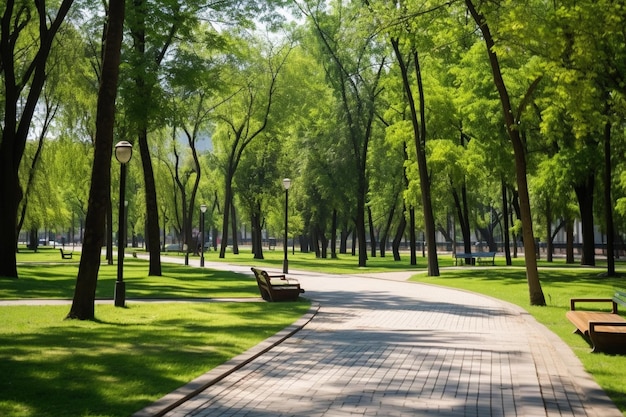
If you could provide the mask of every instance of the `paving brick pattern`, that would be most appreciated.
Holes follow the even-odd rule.
[[[586,416],[609,417],[622,415],[585,372],[569,348],[521,309],[500,301],[466,292],[390,279],[374,279],[370,277],[334,277],[301,273],[292,275],[300,280],[308,296],[321,304],[317,315],[298,333],[166,414],[171,417],[248,416],[254,417],[277,416],[447,416],[524,416]]]

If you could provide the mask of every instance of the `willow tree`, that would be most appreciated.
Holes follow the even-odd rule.
[[[18,206],[23,197],[23,192],[19,177],[19,170],[31,125],[47,76],[47,63],[55,38],[71,7],[73,0],[64,0],[52,8],[47,7],[45,2],[36,0],[35,4],[6,0],[0,22],[0,74],[4,88],[2,104],[2,133],[0,147],[0,234],[0,276],[17,278],[16,254]]]

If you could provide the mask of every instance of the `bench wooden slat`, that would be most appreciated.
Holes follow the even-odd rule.
[[[613,298],[576,298],[570,299],[570,311],[566,312],[566,316],[570,322],[572,322],[576,328],[575,332],[579,333],[591,343],[593,352],[602,352],[613,353],[626,352],[626,319],[618,314],[618,304],[624,304],[623,292],[617,291]],[[603,311],[577,310],[577,304],[590,303],[600,304],[611,303],[611,312]]]
[[[260,293],[263,299],[267,301],[293,301],[297,300],[300,294],[306,292],[300,286],[299,282],[294,279],[289,279],[284,275],[278,275],[270,276],[266,271],[255,268],[251,268],[255,276]]]

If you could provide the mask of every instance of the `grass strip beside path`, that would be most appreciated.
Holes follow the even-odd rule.
[[[24,306],[0,307],[0,314],[3,324],[0,337],[0,415],[15,417],[99,416],[110,417],[129,415],[206,372],[254,346],[294,322],[308,310],[309,302],[289,303],[128,303],[128,308],[116,308],[111,305],[97,305],[97,321],[63,320],[69,306]]]

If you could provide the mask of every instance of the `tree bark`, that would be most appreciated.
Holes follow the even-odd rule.
[[[225,188],[224,207],[222,223],[222,240],[221,242],[219,258],[225,258],[226,249],[228,244],[229,222],[229,216],[231,211],[230,206],[232,203],[232,179],[233,175],[229,169],[226,176],[225,181]]]
[[[106,40],[104,44],[103,61],[101,83],[98,96],[96,124],[96,135],[88,211],[85,226],[85,232],[82,252],[72,306],[66,318],[85,320],[93,320],[95,316],[95,297],[101,254],[101,249],[105,240],[105,220],[110,199],[111,181],[110,171],[115,117],[115,104],[117,92],[121,46],[123,35],[125,0],[110,0]]]
[[[404,232],[406,228],[406,206],[402,211],[401,215],[397,230],[392,243],[392,249],[394,261],[401,261],[400,253],[399,249]]]
[[[503,248],[505,255],[506,265],[511,267],[512,263],[510,249],[509,224],[509,213],[507,191],[506,183],[503,179],[501,182],[501,190],[502,196],[504,231],[503,229],[504,243],[504,248]]]
[[[453,189],[452,193],[456,208],[457,208],[457,215],[463,241],[464,253],[472,253],[471,234],[469,222],[469,209],[467,203],[467,195],[465,183],[464,182],[461,192],[462,197],[459,197],[458,192]],[[465,263],[469,265],[472,259],[466,258]]]
[[[238,235],[237,220],[235,206],[234,204],[231,204],[231,212],[232,234],[232,246],[233,254],[237,255],[238,253],[239,255],[238,239]]]
[[[148,129],[144,128],[138,138],[144,178],[146,210],[146,230],[147,234],[146,239],[147,248],[149,252],[149,268],[148,275],[153,276],[162,276],[160,253],[159,218],[156,187],[148,143],[147,130]]]
[[[368,220],[370,239],[370,249],[371,257],[374,258],[376,257],[376,248],[377,246],[375,229],[372,216],[371,208],[368,204],[367,209]]]
[[[337,234],[337,220],[338,214],[336,209],[333,209],[332,219],[331,234],[331,258],[336,260],[337,256],[336,246]]]
[[[581,265],[586,265],[595,266],[595,249],[594,226],[593,201],[593,196],[595,180],[594,175],[590,174],[584,180],[584,182],[574,186],[574,190],[577,197],[580,212],[582,228],[582,252]]]
[[[385,258],[386,251],[389,232],[391,229],[392,224],[395,213],[395,203],[391,208],[383,231],[380,236],[379,243],[380,256]]]
[[[566,238],[566,264],[572,264],[575,262],[574,255],[574,227],[572,218],[565,220]]]

